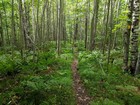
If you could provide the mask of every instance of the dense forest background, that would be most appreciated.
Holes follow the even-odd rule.
[[[140,68],[139,40],[140,26],[140,0],[1,0],[0,3],[0,105],[76,105],[89,105],[87,104],[96,105],[139,105],[140,101],[140,82],[139,78]]]

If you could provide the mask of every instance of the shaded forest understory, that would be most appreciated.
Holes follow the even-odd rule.
[[[139,51],[140,15],[140,0],[66,0],[1,0],[0,3],[0,105],[140,105],[140,55]]]
[[[73,82],[72,74],[71,65],[73,61],[73,57],[71,49],[65,48],[61,56],[56,58],[55,52],[51,51],[44,53],[40,53],[38,63],[31,61],[32,55],[28,55],[27,60],[23,62],[21,60],[18,52],[14,52],[14,60],[10,54],[5,54],[1,55],[0,59],[5,59],[1,63],[1,71],[2,69],[0,80],[0,89],[1,93],[0,94],[1,104],[12,105],[70,105],[76,105],[76,96],[75,91],[73,88]],[[130,105],[134,104],[135,105],[139,105],[140,99],[140,81],[139,79],[121,71],[121,64],[122,66],[121,58],[115,57],[114,63],[110,64],[107,70],[106,57],[101,54],[101,53],[97,51],[95,52],[79,51],[79,54],[77,58],[79,60],[78,69],[78,73],[80,74],[81,82],[84,86],[88,94],[91,98],[90,103],[92,105]],[[80,104],[83,105],[88,105],[86,104]]]

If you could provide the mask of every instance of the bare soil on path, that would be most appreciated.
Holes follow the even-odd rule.
[[[76,105],[89,105],[89,103],[91,99],[88,95],[80,78],[80,76],[78,72],[78,60],[76,59],[74,59],[71,65],[72,72],[73,76],[73,87],[75,94],[76,101]]]

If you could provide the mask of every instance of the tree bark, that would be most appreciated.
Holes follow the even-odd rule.
[[[20,47],[22,60],[26,60],[24,58],[24,51],[25,47],[24,38],[24,32],[23,19],[23,13],[22,0],[19,0],[19,10],[20,24]]]
[[[108,65],[110,62],[110,54],[112,46],[112,40],[111,42],[112,38],[112,34],[113,24],[113,2],[114,1],[110,0],[110,8],[111,6],[110,10],[110,14],[109,27],[109,37],[108,41],[109,39],[108,44]]]
[[[4,40],[3,29],[2,18],[2,14],[0,9],[0,47],[4,47]]]
[[[131,16],[133,16],[132,21],[133,19],[132,24],[132,29],[131,44],[131,48],[130,52],[131,54],[130,67],[130,71],[132,75],[134,75],[136,71],[136,66],[138,59],[138,40],[139,30],[138,32],[139,28],[139,18],[140,12],[139,14],[140,8],[140,1],[138,0],[134,0],[133,6],[134,5],[133,15]]]
[[[129,0],[128,6],[129,12],[127,16],[128,16],[127,24],[127,28],[124,34],[124,61],[123,59],[124,65],[124,71],[128,71],[129,69],[128,65],[129,57],[129,50],[130,40],[131,28],[132,24],[132,20],[133,6],[133,1],[135,0]]]
[[[110,8],[110,0],[108,0],[107,9],[106,24],[105,25],[105,32],[103,44],[103,55],[105,53],[106,45],[108,32],[108,28],[109,20]]]
[[[61,26],[60,22],[61,24],[60,19],[61,21],[60,17],[61,11],[60,13],[61,8],[60,10],[61,7],[60,6],[61,0],[57,1],[57,51],[58,57],[60,55],[61,41],[60,42],[61,38],[61,34],[60,36],[61,31],[60,33],[61,27]]]
[[[88,28],[90,17],[90,0],[88,0],[87,3],[85,13],[86,11],[85,16],[85,49],[89,48],[88,47],[88,36],[89,28]]]
[[[11,24],[12,34],[12,44],[14,48],[17,44],[16,40],[17,42],[15,30],[15,25],[14,12],[14,0],[12,0],[12,17],[11,21],[12,25]]]
[[[4,44],[8,43],[10,46],[10,39],[8,26],[7,13],[5,5],[3,0],[2,0],[2,4],[5,16],[5,20],[4,18],[5,22],[6,31],[7,41],[5,41],[6,43]]]
[[[97,28],[98,14],[99,4],[99,0],[94,0],[94,12],[91,24],[91,36],[90,45],[90,49],[91,51],[95,49],[95,40]]]

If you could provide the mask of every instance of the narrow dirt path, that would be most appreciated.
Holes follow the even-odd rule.
[[[83,84],[82,83],[81,78],[80,80],[80,76],[77,70],[78,66],[78,60],[75,58],[72,63],[71,66],[73,77],[73,88],[75,93],[76,101],[76,105],[89,105],[90,99],[90,98],[87,93],[85,89]]]

